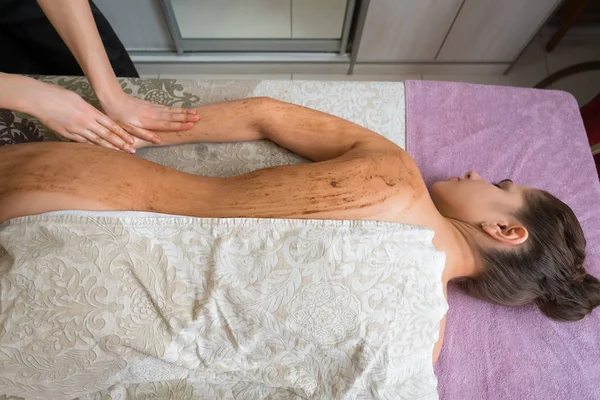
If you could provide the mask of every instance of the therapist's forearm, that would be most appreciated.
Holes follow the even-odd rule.
[[[39,93],[43,88],[45,84],[27,76],[0,73],[0,109],[7,109],[32,114],[33,103]]]
[[[113,70],[98,31],[88,0],[36,0],[58,33],[70,50],[86,75],[98,97],[102,101],[122,92]]]

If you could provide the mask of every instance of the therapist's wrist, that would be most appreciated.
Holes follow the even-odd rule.
[[[21,76],[18,79],[19,91],[9,92],[11,96],[13,96],[14,103],[11,109],[36,117],[37,117],[37,110],[39,109],[40,103],[44,102],[46,98],[45,94],[53,89],[53,85],[35,80],[37,79]]]
[[[93,86],[93,87],[97,97],[102,107],[103,106],[118,103],[121,99],[127,95],[123,90],[119,82],[115,79],[113,83],[109,85],[96,85],[99,87]]]

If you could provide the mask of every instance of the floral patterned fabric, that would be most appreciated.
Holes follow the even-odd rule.
[[[440,280],[445,257],[431,246],[433,232],[419,227],[377,222],[246,219],[205,219],[138,213],[105,213],[63,212],[13,219],[0,227],[0,397],[29,399],[68,398],[108,400],[125,399],[393,399],[437,399],[436,380],[430,360],[441,320],[447,309]],[[253,96],[268,96],[322,110],[356,122],[404,146],[404,87],[402,83],[250,81],[179,82],[172,80],[124,79],[121,86],[129,93],[161,104],[187,106]],[[198,144],[149,149],[138,152],[140,156],[186,172],[214,176],[228,176],[275,165],[306,162],[301,158],[266,141],[223,144]],[[0,131],[5,144],[58,137],[27,117],[7,112],[0,115]],[[97,103],[85,78],[40,78],[73,89],[93,104]]]
[[[44,139],[35,123],[26,117],[19,115],[8,110],[0,110],[0,146],[2,145],[22,143],[30,142],[43,141]]]
[[[368,221],[320,221],[252,219],[201,219],[185,217],[127,217],[66,215],[59,213],[13,219],[0,228],[0,282],[3,324],[0,333],[0,389],[5,394],[31,399],[65,398],[100,399],[142,398],[235,399],[369,399],[437,399],[436,382],[431,362],[433,346],[438,336],[439,322],[447,309],[440,280],[446,257],[431,245],[433,232],[423,228]]]
[[[382,134],[403,148],[405,143],[404,83],[368,82],[231,81],[220,80],[208,81],[178,81],[171,79],[147,79],[125,78],[120,80],[125,93],[162,105],[188,107],[249,97],[266,96],[320,110],[354,122]],[[259,143],[197,144],[140,150],[137,155],[147,159],[185,172],[213,176],[229,176],[275,165],[293,164],[307,161],[267,141]],[[55,141],[65,139],[52,132],[38,121],[23,114],[0,109],[0,145],[46,140]],[[97,99],[87,80],[81,77],[39,77],[42,81],[59,85],[77,93],[96,107],[100,107]]]

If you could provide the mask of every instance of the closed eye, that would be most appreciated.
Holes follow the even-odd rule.
[[[505,179],[499,182],[493,183],[493,185],[501,189],[504,189],[500,185],[506,182],[513,183],[513,181],[509,179]]]

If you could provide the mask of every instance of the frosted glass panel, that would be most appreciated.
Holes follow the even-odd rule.
[[[302,39],[339,39],[342,32],[347,4],[347,0],[292,0],[292,37]]]
[[[172,5],[182,38],[187,39],[341,39],[347,4],[347,0],[171,0]]]

